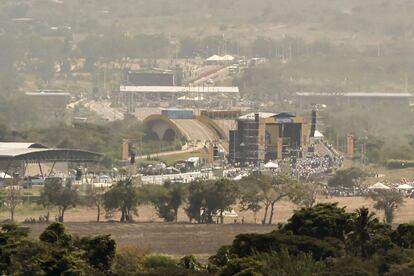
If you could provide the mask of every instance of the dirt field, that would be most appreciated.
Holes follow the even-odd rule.
[[[208,225],[186,224],[150,223],[135,223],[131,224],[111,223],[92,223],[70,222],[64,224],[70,233],[83,236],[86,235],[109,234],[116,240],[119,247],[135,247],[153,253],[159,253],[177,256],[193,254],[200,260],[206,261],[209,256],[215,253],[220,246],[230,244],[237,234],[254,232],[261,233],[269,232],[275,228],[275,226],[268,226],[243,224]],[[46,226],[45,224],[33,224],[28,226],[31,228],[31,234],[36,239]]]

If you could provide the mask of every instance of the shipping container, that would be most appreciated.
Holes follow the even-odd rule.
[[[161,112],[162,115],[170,119],[193,119],[193,110],[185,109],[162,109]]]

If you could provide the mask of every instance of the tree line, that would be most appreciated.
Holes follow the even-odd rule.
[[[47,180],[37,202],[43,206],[46,212],[43,220],[50,221],[50,210],[57,210],[56,221],[63,222],[66,211],[79,205],[92,207],[96,209],[96,221],[100,223],[102,215],[110,219],[118,217],[120,222],[133,222],[135,217],[139,215],[139,207],[144,205],[153,207],[157,215],[166,222],[178,222],[179,210],[183,210],[190,223],[206,224],[211,223],[219,223],[223,224],[226,213],[231,211],[237,206],[240,211],[252,212],[255,223],[272,225],[277,215],[277,204],[284,199],[291,202],[297,206],[310,208],[317,203],[318,197],[327,196],[327,189],[352,189],[360,186],[366,174],[355,168],[339,170],[328,182],[328,187],[317,182],[299,183],[290,176],[282,175],[273,176],[264,174],[254,174],[239,181],[224,179],[209,181],[194,181],[187,184],[166,182],[162,185],[139,185],[136,180],[128,179],[120,180],[109,188],[95,187],[89,185],[81,191],[69,181],[64,181],[59,178],[52,178]],[[367,196],[374,201],[374,208],[384,212],[385,222],[391,224],[395,216],[395,211],[404,204],[403,196],[400,192],[386,190],[371,193]],[[23,197],[16,188],[11,190],[12,186],[3,193],[1,198],[10,211],[12,220],[16,206],[22,203]],[[260,210],[262,217],[257,218]],[[244,222],[244,218],[240,219]]]

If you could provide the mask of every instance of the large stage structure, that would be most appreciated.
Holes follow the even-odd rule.
[[[223,87],[201,86],[143,86],[121,85],[118,91],[114,91],[112,97],[114,106],[127,106],[129,112],[133,112],[136,106],[166,103],[174,106],[180,103],[190,105],[203,106],[203,104],[208,104],[212,102],[217,102],[222,104],[231,106],[238,100],[240,96],[238,87]]]
[[[250,164],[256,164],[259,162],[273,160],[280,160],[292,155],[298,155],[303,147],[308,144],[309,136],[309,126],[304,117],[285,112],[279,113],[272,113],[258,112],[241,116],[236,120],[237,124],[237,128],[230,131],[229,152],[229,159],[231,163]]]

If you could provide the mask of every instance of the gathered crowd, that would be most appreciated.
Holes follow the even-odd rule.
[[[332,170],[333,162],[330,156],[325,156],[323,157],[317,157],[298,159],[295,164],[292,164],[292,169],[291,171],[293,176],[308,180],[314,178],[320,177]]]

